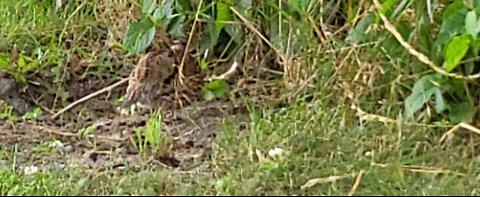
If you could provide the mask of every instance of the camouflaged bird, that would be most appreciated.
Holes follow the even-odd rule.
[[[164,31],[160,30],[156,34],[155,40],[152,45],[148,50],[149,52],[139,58],[138,62],[133,71],[130,75],[128,85],[126,92],[126,99],[123,105],[123,108],[128,108],[135,104],[138,107],[149,109],[156,107],[158,98],[163,92],[164,82],[176,74],[177,68],[181,60],[185,48],[184,45],[184,41],[170,35]],[[188,55],[184,72],[183,73],[188,76],[193,75],[197,72],[197,68],[192,57]]]
[[[134,104],[142,108],[151,108],[156,96],[160,94],[162,90],[164,80],[172,74],[174,69],[174,58],[168,56],[167,52],[163,52],[165,53],[157,54],[148,53],[139,59],[139,60],[134,70],[129,77],[129,82],[126,93],[126,99],[123,107],[126,108]]]

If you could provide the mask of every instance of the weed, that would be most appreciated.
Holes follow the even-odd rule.
[[[166,152],[171,142],[171,139],[165,131],[162,125],[162,115],[159,110],[154,112],[153,112],[152,116],[148,120],[144,129],[136,128],[134,130],[135,134],[135,138],[132,136],[130,139],[131,142],[138,151],[144,155],[151,154],[162,154]]]

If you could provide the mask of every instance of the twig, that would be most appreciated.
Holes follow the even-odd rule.
[[[235,60],[229,69],[229,70],[219,76],[215,76],[208,79],[207,80],[207,81],[218,80],[222,80],[227,78],[227,76],[235,72],[235,71],[238,66],[238,62]]]
[[[373,121],[380,122],[386,124],[398,124],[398,120],[397,120],[387,117],[375,114],[370,114],[364,111],[353,103],[352,102],[351,109],[357,110],[356,114],[362,122],[365,121]],[[409,126],[419,126],[431,128],[448,128],[454,126],[452,125],[442,125],[426,124],[410,122],[402,122],[402,124]]]
[[[190,45],[193,37],[194,31],[195,30],[202,4],[203,4],[203,0],[200,0],[195,17],[195,19],[192,26],[188,40],[185,47],[181,62],[179,68],[179,81],[182,86],[184,77],[183,73],[183,69],[185,62],[186,57],[189,50]]]
[[[462,173],[454,172],[452,171],[439,168],[428,167],[420,166],[402,166],[402,169],[406,171],[414,172],[419,173],[428,173],[443,174],[447,174],[451,173],[460,176],[466,176],[466,174]],[[371,163],[372,166],[375,166],[385,168],[389,166],[386,164]]]
[[[230,8],[244,23],[247,27],[248,28],[256,34],[274,50],[277,55],[279,55],[279,56],[282,61],[282,62],[286,62],[286,59],[279,49],[275,48],[273,44],[264,36],[260,33],[260,31],[255,28],[250,21],[249,21],[242,15],[233,7],[230,7]]]
[[[125,78],[116,83],[97,91],[82,98],[72,103],[61,110],[54,115],[53,114],[52,119],[54,119],[66,111],[81,103],[91,99],[99,95],[107,92],[123,84],[128,82],[129,78],[127,78],[129,77]]]
[[[364,172],[362,169],[357,176],[357,177],[352,188],[351,189],[348,194],[348,196],[353,196],[354,194],[357,190],[360,184],[361,179]]]
[[[422,62],[428,65],[434,70],[439,73],[443,75],[455,78],[467,80],[471,80],[475,79],[480,78],[480,73],[473,75],[465,76],[452,73],[449,73],[431,61],[428,57],[416,50],[409,44],[407,43],[401,35],[396,29],[381,12],[381,4],[377,1],[379,0],[373,0],[374,3],[376,8],[379,12],[378,13],[384,23],[385,28],[389,31],[410,54],[416,57]]]
[[[356,174],[346,174],[348,175],[336,176],[331,176],[323,178],[317,178],[308,180],[300,189],[303,190],[310,188],[319,184],[326,183],[336,182],[336,181],[347,178],[352,177]]]
[[[480,135],[480,129],[477,128],[469,124],[463,122],[458,124],[452,128],[444,134],[442,136],[439,141],[442,142],[449,136],[454,132],[460,128],[460,127],[468,130],[472,132]]]

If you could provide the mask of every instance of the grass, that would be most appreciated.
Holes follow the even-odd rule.
[[[179,172],[166,169],[151,169],[116,171],[114,170],[95,175],[90,174],[79,168],[71,168],[27,175],[20,171],[13,171],[13,166],[4,163],[0,176],[0,194],[5,195],[85,195],[92,194],[102,195],[119,194],[140,195],[157,194],[172,195],[255,195],[345,195],[350,192],[356,176],[349,176],[332,183],[323,183],[304,190],[299,189],[308,181],[317,178],[326,178],[330,176],[355,174],[364,170],[356,195],[478,195],[478,175],[480,171],[477,167],[480,160],[458,153],[468,151],[459,146],[451,146],[441,147],[435,140],[431,130],[420,128],[404,128],[399,131],[399,127],[376,124],[369,124],[362,128],[355,124],[351,111],[343,109],[328,109],[326,103],[329,98],[308,104],[298,104],[273,114],[267,112],[253,119],[251,133],[243,135],[234,134],[227,124],[223,135],[218,141],[211,164],[213,172],[207,171]],[[407,168],[414,166],[431,167],[443,173],[430,172],[426,169],[418,168],[419,172],[412,172]],[[275,157],[268,156],[268,152],[275,148],[283,149],[283,156]],[[346,124],[341,127],[344,116]]]
[[[30,174],[19,168],[14,156],[23,150],[0,146],[0,195],[197,195],[346,195],[350,193],[356,195],[480,195],[480,167],[480,157],[475,154],[479,144],[473,136],[458,136],[446,143],[439,143],[440,136],[446,131],[440,127],[414,126],[402,123],[393,124],[374,121],[360,122],[354,111],[342,102],[348,98],[342,93],[345,88],[334,90],[341,77],[350,77],[357,72],[358,62],[366,61],[391,65],[384,76],[376,81],[382,84],[368,90],[359,99],[362,107],[386,116],[396,116],[401,109],[396,102],[402,93],[390,94],[395,88],[402,89],[404,81],[396,82],[395,78],[403,73],[395,65],[407,63],[392,59],[388,61],[377,57],[385,54],[365,46],[336,53],[303,53],[293,68],[302,70],[302,65],[311,65],[303,71],[319,73],[318,79],[309,91],[293,96],[289,105],[273,109],[252,107],[249,113],[251,120],[249,133],[236,133],[233,122],[225,124],[222,134],[216,139],[212,159],[195,171],[183,172],[161,167],[157,168],[146,167],[141,169],[109,170],[102,172],[90,172],[80,167],[72,166],[63,169],[57,168]],[[89,40],[90,24],[99,23],[99,19],[104,19],[105,25],[111,25],[111,32],[118,33],[117,24],[105,22],[110,16],[97,16],[94,4],[80,4],[85,7],[70,7],[60,13],[60,18],[53,13],[54,3],[35,3],[29,0],[5,0],[0,3],[0,12],[9,14],[0,16],[0,44],[16,43],[25,54],[31,48],[49,51],[50,56],[39,60],[39,65],[32,70],[54,65],[59,78],[64,58],[73,51],[80,51],[85,57],[104,60],[95,49],[82,48],[82,44],[72,45],[67,52],[64,41],[66,27],[81,26],[67,32],[80,40]],[[346,44],[333,39],[329,46],[332,50],[341,51],[346,48]],[[308,46],[312,45],[305,36],[294,44]],[[301,84],[303,76],[289,76]],[[269,154],[273,150],[281,151],[275,156]],[[21,13],[15,10],[21,7],[26,10]],[[339,176],[338,180],[332,182],[333,176]],[[154,122],[150,122],[152,127],[159,126]],[[375,100],[388,100],[380,104]],[[318,182],[309,187],[308,182]],[[57,27],[60,31],[48,31]],[[164,136],[150,136],[160,138]]]

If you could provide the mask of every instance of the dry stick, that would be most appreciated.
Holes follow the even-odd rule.
[[[379,15],[384,23],[385,28],[396,38],[403,47],[407,49],[410,54],[416,57],[422,62],[428,65],[434,70],[439,73],[450,77],[467,80],[471,80],[480,78],[480,73],[473,75],[465,76],[452,73],[449,73],[443,69],[439,67],[432,62],[428,57],[414,49],[411,45],[407,43],[396,29],[381,12],[381,4],[377,1],[379,0],[373,0],[374,3]]]
[[[353,186],[350,191],[349,190],[348,196],[353,196],[358,189],[358,188],[360,184],[361,179],[364,172],[363,170],[358,173],[360,174],[358,174]]]
[[[127,78],[129,77],[125,78],[116,83],[102,89],[84,97],[72,103],[61,110],[54,115],[53,114],[52,119],[54,119],[66,111],[81,103],[91,99],[99,95],[107,92],[123,84],[128,82],[129,78]]]
[[[230,7],[230,8],[244,23],[247,27],[248,28],[256,34],[274,50],[277,55],[281,58],[282,62],[286,62],[286,58],[283,55],[278,49],[274,47],[272,43],[264,36],[252,25],[250,21],[249,21],[238,12],[234,7]]]
[[[203,0],[200,0],[195,17],[195,19],[193,22],[192,29],[191,29],[189,37],[185,47],[181,62],[179,68],[179,81],[182,86],[183,84],[183,80],[185,76],[183,74],[183,69],[185,62],[186,57],[189,50],[190,45],[192,40],[194,31],[196,27],[197,22],[199,17],[198,18],[201,9],[202,3],[203,5]]]
[[[442,135],[439,141],[442,142],[449,136],[459,129],[460,127],[468,130],[475,133],[480,135],[480,129],[477,128],[469,124],[461,122]]]
[[[399,123],[395,119],[375,114],[370,114],[364,111],[353,103],[352,102],[351,109],[356,110],[356,115],[359,117],[360,121],[375,121],[380,122],[386,124],[390,123],[391,124],[395,124]],[[404,124],[408,126],[419,126],[431,128],[448,128],[454,126],[452,125],[440,125],[426,124],[410,122],[404,122],[401,124]]]
[[[305,184],[300,187],[301,190],[304,190],[315,186],[319,184],[336,182],[336,181],[347,178],[356,176],[355,175],[353,172],[353,174],[349,174],[338,176],[331,176],[323,178],[316,178],[308,180]]]
[[[417,166],[402,166],[402,170],[417,173],[424,173],[443,174],[453,174],[459,176],[466,176],[466,174],[452,171],[444,169],[431,167]],[[390,165],[385,164],[373,163],[370,164],[373,166],[386,168]]]

